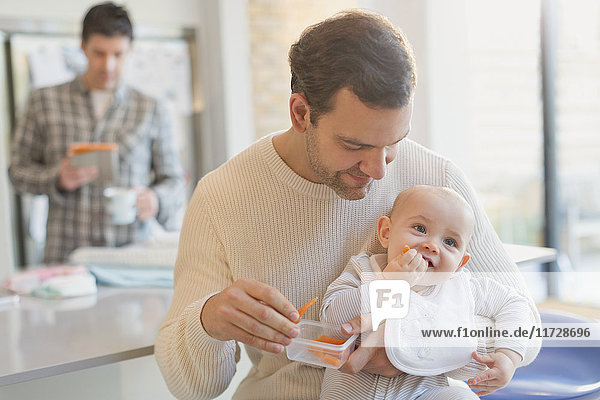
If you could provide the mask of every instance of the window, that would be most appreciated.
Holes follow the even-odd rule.
[[[459,136],[456,141],[472,140],[471,153],[463,155],[472,159],[468,173],[481,197],[489,217],[502,240],[509,243],[543,245],[543,164],[542,105],[540,99],[540,1],[516,1],[500,2],[488,0],[468,0],[467,5],[467,62],[469,85],[465,129],[470,131],[467,137]]]
[[[593,0],[562,0],[557,3],[556,84],[556,134],[560,208],[562,212],[562,242],[575,270],[584,271],[591,271],[600,266],[600,2]]]

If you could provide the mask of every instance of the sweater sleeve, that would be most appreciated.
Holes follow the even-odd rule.
[[[517,293],[526,299],[530,312],[536,323],[540,323],[539,313],[532,298],[528,291],[523,278],[517,266],[510,258],[488,219],[482,206],[479,202],[474,191],[461,170],[448,160],[446,168],[446,185],[459,193],[471,206],[474,212],[476,221],[473,235],[467,249],[471,256],[469,263],[469,270],[476,276],[486,275],[502,284],[513,288]],[[538,354],[541,343],[540,339],[533,339],[526,348],[522,365],[526,365],[532,362]]]
[[[178,399],[207,399],[216,397],[227,388],[235,372],[240,350],[235,341],[219,341],[209,336],[203,328],[200,317],[202,309],[206,300],[232,283],[232,277],[226,259],[223,247],[214,228],[210,213],[212,208],[203,193],[202,181],[200,182],[188,207],[181,233],[177,259],[174,274],[175,294],[166,318],[159,331],[155,347],[156,360],[169,389]]]

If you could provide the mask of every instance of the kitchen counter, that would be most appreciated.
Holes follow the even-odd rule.
[[[172,296],[172,289],[125,289],[100,286],[97,295],[61,300],[48,300],[25,296],[20,296],[20,304],[0,307],[0,386],[22,382],[127,360],[153,354],[156,335],[169,307]]]

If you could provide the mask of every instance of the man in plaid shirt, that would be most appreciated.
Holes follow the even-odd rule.
[[[34,91],[29,98],[24,115],[17,127],[12,148],[9,176],[17,192],[49,195],[49,205],[44,263],[48,264],[64,262],[71,251],[82,246],[122,245],[133,242],[148,220],[155,217],[163,226],[181,207],[185,196],[183,170],[174,145],[170,123],[164,109],[153,99],[123,84],[119,79],[133,38],[132,26],[126,10],[112,3],[103,3],[90,8],[83,21],[82,48],[88,60],[87,72],[70,82]],[[105,186],[98,178],[98,167],[73,167],[67,154],[69,147],[76,142],[112,142],[118,144],[119,173],[113,186],[136,188],[137,194],[137,220],[128,225],[113,225],[104,207],[103,192]]]

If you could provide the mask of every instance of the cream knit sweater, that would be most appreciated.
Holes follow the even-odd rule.
[[[387,168],[386,177],[374,183],[365,199],[351,201],[342,199],[327,186],[310,182],[294,173],[276,153],[271,135],[265,137],[202,179],[198,184],[185,216],[175,269],[175,294],[167,316],[159,332],[155,348],[157,362],[171,392],[180,399],[202,399],[215,397],[225,390],[234,374],[239,356],[239,347],[235,341],[217,341],[206,334],[200,321],[201,310],[206,299],[241,278],[252,278],[275,287],[297,307],[317,296],[322,299],[328,285],[340,275],[351,256],[365,250],[377,253],[383,252],[376,238],[376,224],[378,217],[389,212],[398,192],[417,183],[452,187],[473,206],[478,221],[468,250],[471,254],[470,270],[475,274],[487,271],[507,272],[498,276],[499,280],[523,293],[527,290],[515,264],[511,262],[477,201],[473,191],[463,175],[454,164],[408,139],[400,142],[397,158]],[[284,353],[275,355],[246,346],[253,367],[247,377],[240,385],[233,399],[315,399],[319,396],[324,369],[288,361]],[[303,318],[319,320],[320,301],[305,313]],[[539,348],[528,348],[524,363],[531,362]]]

